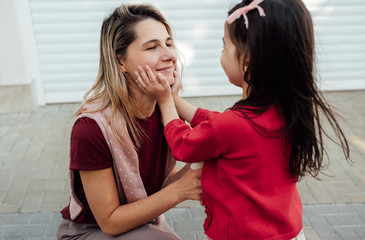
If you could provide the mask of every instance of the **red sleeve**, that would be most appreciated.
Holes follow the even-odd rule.
[[[204,161],[209,159],[218,157],[222,153],[218,142],[213,129],[211,120],[209,118],[206,120],[201,122],[192,129],[180,119],[176,119],[171,121],[166,125],[164,130],[166,139],[171,149],[173,157],[178,160],[191,163],[197,162]]]
[[[70,170],[97,170],[112,167],[112,156],[110,150],[102,133],[100,129],[95,120],[88,118],[80,118],[74,125],[71,136],[71,155]]]
[[[217,113],[219,114],[219,112],[211,111],[204,109],[200,108],[199,107],[194,115],[192,120],[190,124],[191,124],[191,127],[194,127],[201,123],[203,121],[207,120],[209,115]]]

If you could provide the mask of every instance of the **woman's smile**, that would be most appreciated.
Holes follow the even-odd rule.
[[[157,72],[167,72],[168,73],[173,71],[174,69],[174,65],[170,65],[172,66],[168,66],[159,68],[156,69]]]

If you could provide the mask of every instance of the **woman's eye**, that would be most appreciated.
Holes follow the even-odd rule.
[[[153,46],[146,49],[147,50],[152,50],[156,48],[157,47]]]

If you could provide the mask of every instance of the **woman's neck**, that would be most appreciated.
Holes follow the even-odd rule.
[[[133,91],[133,95],[136,100],[136,106],[138,110],[135,117],[139,119],[145,119],[151,116],[155,110],[157,101],[153,99],[146,95],[138,89],[137,89],[133,87],[133,88],[130,89]]]
[[[145,119],[151,116],[155,110],[157,101],[150,98],[146,98],[146,97],[137,102],[137,103],[139,109],[139,113],[141,114],[137,114],[140,116],[135,116],[139,119]]]

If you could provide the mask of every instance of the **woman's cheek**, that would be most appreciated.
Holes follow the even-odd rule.
[[[169,81],[170,86],[174,84],[175,82],[175,78],[173,76],[168,78],[168,83]]]
[[[164,75],[168,82],[170,86],[174,84],[175,83],[175,79],[173,75],[173,73],[164,73]],[[157,75],[156,73],[156,78],[158,79]]]

